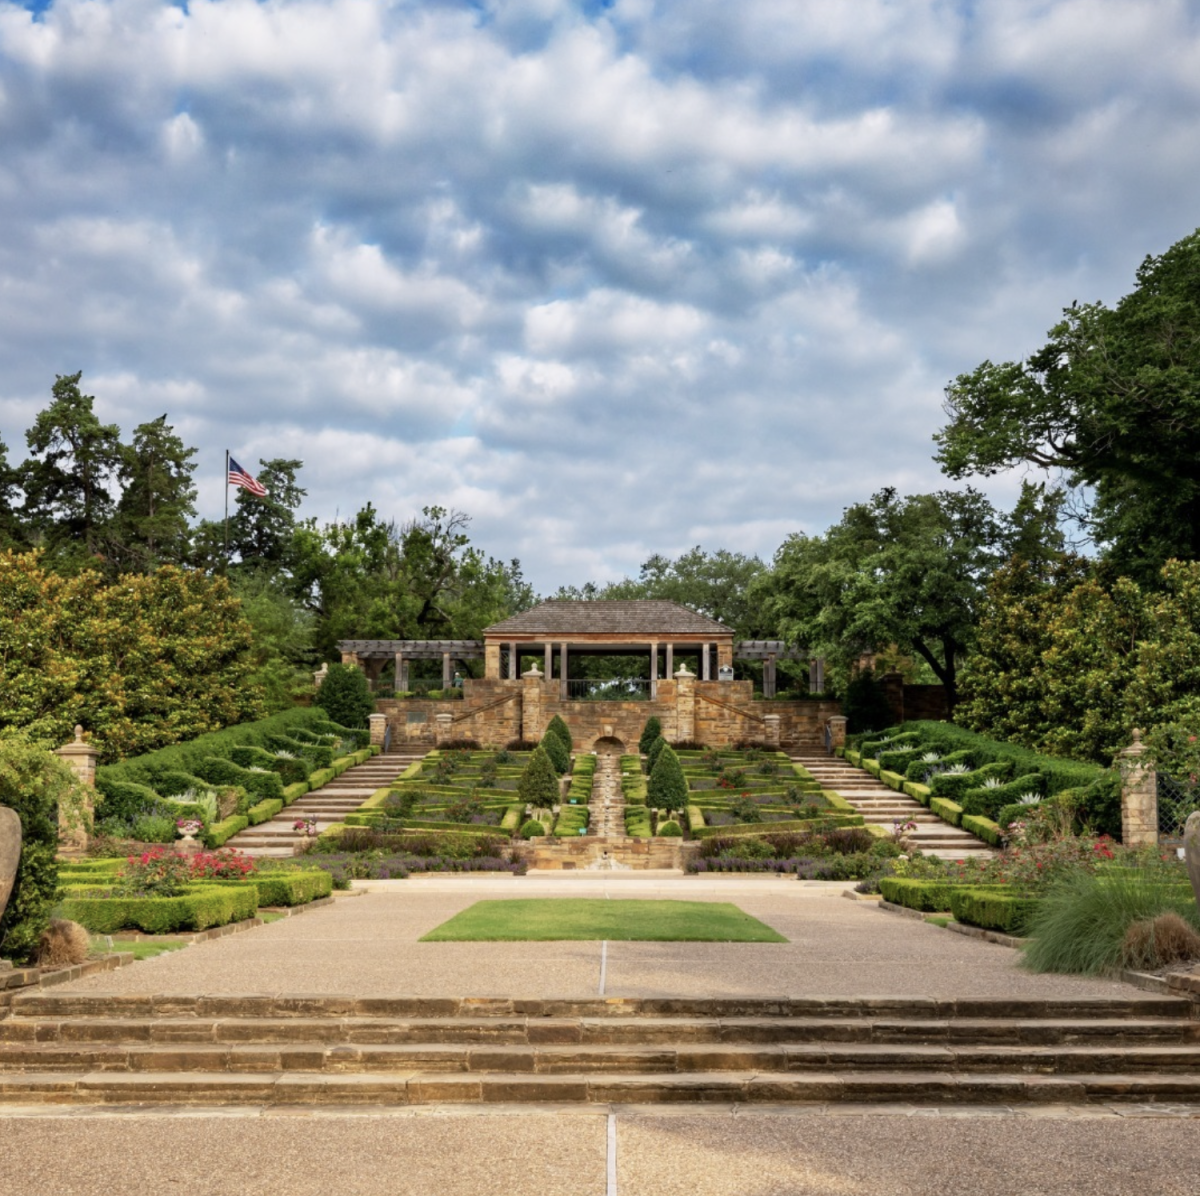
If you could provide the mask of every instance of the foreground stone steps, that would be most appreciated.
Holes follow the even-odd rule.
[[[141,1104],[447,1104],[481,1102],[879,1101],[1003,1103],[1200,1100],[1200,1019],[1183,999],[1048,1001],[598,999],[581,1001],[290,996],[111,997],[40,992],[16,997],[9,1017],[0,1019],[0,1103]]]

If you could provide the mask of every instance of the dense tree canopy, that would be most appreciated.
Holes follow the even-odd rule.
[[[1198,230],[1158,257],[1148,257],[1137,272],[1137,288],[1111,309],[1100,303],[1071,305],[1043,347],[1022,362],[983,363],[948,386],[946,408],[950,421],[937,436],[939,460],[950,477],[987,475],[1022,464],[1064,470],[1073,484],[1094,489],[1095,500],[1086,521],[1118,570],[1154,584],[1163,563],[1169,558],[1194,559],[1200,554],[1200,289],[1200,234]]]

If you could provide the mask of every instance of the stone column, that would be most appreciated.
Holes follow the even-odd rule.
[[[706,682],[711,680],[711,643],[705,642],[702,647],[701,672],[701,679]]]
[[[490,680],[501,680],[500,659],[500,644],[487,643],[485,647],[485,677]]]
[[[673,676],[675,671],[674,666],[673,643],[669,642],[666,646],[665,653],[665,665],[664,676],[668,678]]]
[[[718,655],[718,668],[723,667],[733,667],[733,647],[732,643],[722,643],[718,645],[717,657]]]
[[[543,671],[548,680],[553,676],[553,643],[548,640],[544,646],[544,660]]]
[[[375,713],[368,716],[370,735],[370,744],[379,746],[382,750],[385,742],[387,726],[387,716],[381,713]]]
[[[695,689],[696,678],[683,663],[675,674],[676,738],[680,741],[690,741],[696,739],[695,724],[696,696]]]
[[[773,653],[768,655],[764,663],[764,684],[763,688],[764,698],[773,698],[777,692],[776,679],[776,658]]]
[[[93,816],[95,775],[99,752],[94,746],[83,741],[82,727],[76,725],[74,740],[56,750],[56,754],[71,766],[82,786],[85,797],[79,825],[72,825],[73,821],[68,811],[59,810],[59,840],[62,851],[70,853],[80,853],[86,851]]]
[[[830,734],[830,748],[845,747],[847,727],[847,717],[840,715],[834,715],[829,718],[828,723]]]
[[[565,641],[560,646],[560,684],[559,691],[560,699],[566,701],[569,697],[569,674],[568,645]]]
[[[650,693],[650,699],[653,700],[657,698],[658,665],[658,644],[656,640],[651,645]]]
[[[518,678],[517,647],[516,642],[510,642],[508,646],[509,650],[509,662],[508,673],[510,681]]]
[[[453,728],[453,715],[448,712],[439,712],[434,716],[435,726],[435,744],[439,746],[449,741],[454,737]]]
[[[764,718],[764,736],[766,743],[773,747],[778,748],[780,744],[780,728],[781,716],[777,714],[766,714]]]
[[[447,652],[443,652],[442,657],[442,688],[445,690],[451,688],[453,679],[452,672],[451,654]]]
[[[408,662],[403,653],[397,652],[395,656],[394,673],[394,684],[396,692],[407,691],[409,687],[409,677]]]
[[[523,686],[521,738],[526,741],[535,742],[539,740],[543,732],[543,691],[542,684],[544,677],[535,664],[522,675]]]
[[[1151,845],[1158,843],[1157,775],[1153,766],[1145,757],[1147,749],[1141,741],[1141,730],[1135,729],[1132,734],[1133,743],[1117,754],[1117,761],[1122,781],[1122,841],[1126,846]]]

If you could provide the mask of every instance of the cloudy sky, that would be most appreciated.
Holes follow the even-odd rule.
[[[308,516],[347,515],[367,501],[401,520],[434,502],[471,513],[475,541],[495,556],[519,557],[539,590],[631,573],[647,555],[701,545],[769,555],[789,531],[818,532],[883,484],[913,493],[943,484],[930,455],[946,381],[982,361],[1025,356],[1072,299],[1114,301],[1131,288],[1137,263],[1200,226],[1200,4],[1179,0],[370,0],[56,0],[0,4],[0,434],[15,459],[57,373],[80,371],[102,417],[124,428],[166,412],[198,454],[202,514],[220,515],[224,448],[248,466],[277,455],[303,458]]]

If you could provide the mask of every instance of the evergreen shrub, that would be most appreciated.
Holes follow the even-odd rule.
[[[673,812],[684,810],[688,804],[689,792],[686,778],[678,757],[672,748],[664,743],[658,753],[649,776],[646,799],[646,805]]]
[[[568,726],[562,718],[556,713],[547,725],[546,733],[552,733],[560,739],[569,754],[574,748],[574,741]]]
[[[565,775],[570,768],[570,755],[561,738],[551,730],[547,730],[539,745],[549,758],[557,775]]]
[[[662,728],[661,721],[655,716],[651,716],[646,722],[640,735],[638,745],[639,753],[643,755],[647,754],[655,740],[662,736]]]
[[[330,665],[315,698],[315,704],[324,710],[331,720],[350,728],[362,728],[367,726],[368,715],[374,713],[375,704],[365,675],[359,668],[349,665],[335,663]]]
[[[547,807],[557,803],[559,798],[559,787],[555,768],[544,747],[539,745],[533,752],[521,776],[518,786],[518,795],[525,804],[537,807]]]

